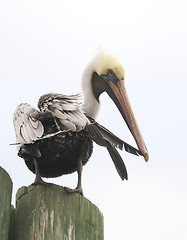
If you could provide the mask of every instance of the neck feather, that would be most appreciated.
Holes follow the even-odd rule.
[[[87,116],[91,117],[95,119],[96,119],[97,116],[100,108],[100,104],[99,101],[97,101],[94,95],[92,87],[92,76],[93,68],[92,70],[93,64],[92,62],[91,64],[89,64],[83,73],[82,78],[82,88],[84,96],[84,98],[83,109]]]

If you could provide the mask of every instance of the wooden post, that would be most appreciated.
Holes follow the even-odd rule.
[[[12,181],[9,175],[8,174],[4,169],[0,167],[0,239],[2,240],[6,240],[10,239],[10,233],[11,223],[10,218],[11,220],[11,214],[13,211],[12,207],[11,206],[12,186]]]
[[[51,183],[49,186],[40,185],[36,186],[23,187],[18,190],[16,197],[15,224],[15,240],[86,240],[104,240],[103,225],[103,216],[97,207],[84,197],[76,193],[68,193],[65,188]]]

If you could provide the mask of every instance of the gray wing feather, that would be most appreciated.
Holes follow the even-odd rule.
[[[60,127],[63,128],[60,130],[67,130],[76,131],[76,125],[68,120],[59,119],[60,123],[64,126]]]
[[[55,100],[53,104],[52,102],[52,106],[57,109],[61,111],[63,109],[65,111],[72,111],[76,110],[76,106],[74,104],[63,101],[61,103],[59,99],[58,102],[56,101]]]
[[[63,102],[60,106],[62,107],[64,111],[75,111],[77,108],[76,104],[73,103],[72,105],[72,102]]]
[[[30,143],[31,141],[28,133],[27,128],[23,123],[20,127],[20,132],[25,142],[26,142]]]
[[[54,115],[58,118],[63,120],[67,119],[67,116],[63,113],[62,109],[60,110],[56,108],[54,108]]]
[[[29,104],[23,103],[24,104],[20,104],[16,109],[14,113],[13,121],[16,135],[16,141],[21,144],[26,143],[32,143],[43,136],[44,132],[44,128],[41,122],[38,120],[30,116],[32,115],[30,114],[37,113],[39,112],[36,110],[31,106]]]
[[[35,119],[32,117],[30,117],[29,120],[31,124],[34,129],[38,129],[37,128],[39,124],[39,121]]]
[[[42,105],[45,101],[45,111],[47,110],[46,109],[52,112],[54,117],[61,123],[60,128],[63,132],[63,130],[76,131],[80,131],[85,128],[85,127],[89,122],[88,118],[85,116],[84,112],[77,101],[79,97],[79,95],[72,95],[68,96],[59,94],[46,94],[48,95],[43,95],[40,100],[39,105]]]
[[[37,137],[37,138],[41,138],[42,137],[44,133],[44,129],[43,125],[39,120],[38,122],[38,126],[35,130],[35,128],[32,129]]]
[[[85,121],[84,123],[81,118],[80,119],[79,115],[76,115],[76,112],[71,113],[73,112],[68,112],[67,117],[69,121],[73,122],[76,126],[76,130],[79,131],[83,129],[85,125]]]
[[[83,128],[85,128],[86,125],[91,123],[90,122],[89,120],[82,109],[80,110],[82,111],[75,111],[74,114],[82,123],[83,124]]]

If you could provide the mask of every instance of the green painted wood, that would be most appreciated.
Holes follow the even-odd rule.
[[[9,238],[10,221],[11,215],[11,206],[12,188],[12,181],[10,177],[6,171],[2,168],[0,166],[0,240],[8,240]]]
[[[13,240],[14,238],[14,222],[15,210],[13,205],[11,205],[11,212],[10,216],[11,214],[10,220],[9,235],[9,240]]]
[[[104,240],[103,225],[103,216],[97,207],[84,197],[76,193],[68,193],[65,188],[57,185],[51,184],[48,186],[35,186],[23,187],[18,190],[16,197],[15,224],[15,240],[61,240]]]

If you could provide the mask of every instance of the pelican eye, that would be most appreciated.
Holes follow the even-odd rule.
[[[119,80],[114,72],[110,69],[108,69],[106,74],[101,74],[101,76],[104,80],[108,82],[109,81],[113,82],[115,85]]]
[[[113,70],[109,69],[108,69],[107,73],[108,79],[109,80],[113,82],[113,83],[117,83],[119,80]]]
[[[115,74],[111,69],[108,69],[107,73],[108,75],[113,77]]]

